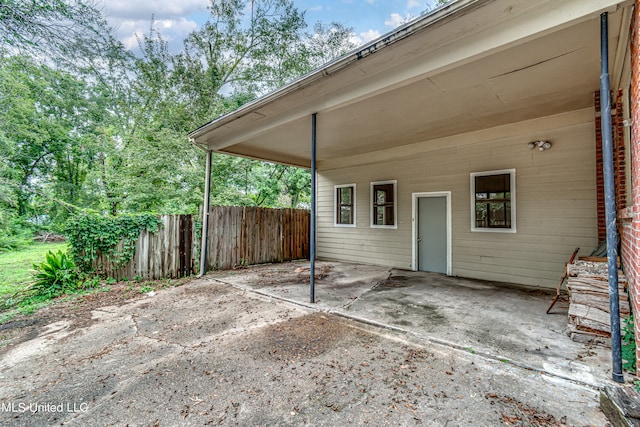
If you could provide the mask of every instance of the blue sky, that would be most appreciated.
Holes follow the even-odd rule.
[[[148,33],[151,16],[164,39],[169,42],[171,50],[178,51],[182,45],[182,41],[187,34],[196,29],[207,19],[207,6],[210,0],[102,0],[103,10],[110,24],[117,28],[118,37],[129,49],[137,48],[136,34]],[[408,18],[417,16],[432,5],[432,0],[294,0],[294,4],[299,10],[306,11],[306,21],[310,26],[319,21],[324,23],[339,22],[354,29],[353,39],[359,43],[364,43],[390,31]]]
[[[353,27],[355,35],[361,38],[363,43],[390,31],[409,18],[417,16],[429,7],[429,2],[422,0],[342,0],[330,1],[308,0],[296,0],[295,3],[298,8],[306,11],[307,23],[312,24],[318,21],[328,23],[335,21]]]

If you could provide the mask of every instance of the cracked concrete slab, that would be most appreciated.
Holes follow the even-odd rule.
[[[423,339],[501,360],[505,360],[516,365],[597,387],[610,383],[611,374],[611,352],[604,347],[573,342],[567,335],[567,310],[557,306],[548,316],[546,310],[552,298],[549,292],[515,285],[454,277],[433,273],[419,272],[348,263],[324,261],[317,263],[316,303],[309,305],[308,263],[256,266],[241,272],[229,272],[216,279],[243,289],[254,289],[266,295],[271,295],[376,324],[385,325]]]
[[[406,320],[415,328],[426,325],[425,312],[442,325],[448,320],[446,309],[416,297],[424,293],[396,283],[398,272],[361,266],[334,265],[320,282],[318,305],[305,304],[308,288],[301,264],[267,266],[216,274],[118,306],[102,307],[91,312],[92,321],[76,329],[60,324],[43,327],[37,338],[18,343],[0,354],[0,383],[0,424],[21,426],[66,425],[78,426],[109,425],[323,425],[354,424],[393,425],[496,425],[515,419],[523,425],[603,425],[607,422],[598,408],[598,395],[596,389],[460,348],[438,344],[426,333],[411,332],[391,321]],[[23,352],[45,335],[52,338],[37,352]],[[404,303],[395,307],[389,300],[389,282]],[[469,291],[487,291],[486,284],[468,283]],[[354,287],[349,285],[354,266],[357,274]],[[387,314],[393,310],[404,310],[397,318]],[[346,317],[367,316],[362,323]],[[495,346],[507,340],[493,340]],[[338,274],[334,281],[330,270]]]

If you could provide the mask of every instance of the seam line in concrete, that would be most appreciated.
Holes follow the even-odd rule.
[[[364,295],[374,290],[381,285],[387,281],[390,277],[392,273],[390,270],[385,278],[378,281],[371,287],[365,290],[359,295],[346,304],[342,306],[342,308],[347,309],[354,303]]]
[[[561,380],[591,389],[599,391],[604,390],[604,385],[590,383],[547,371],[519,362],[503,357],[496,356],[489,353],[473,351],[469,351],[467,347],[455,343],[410,331],[399,327],[345,313],[340,310],[331,309],[318,306],[314,304],[297,301],[245,286],[224,281],[219,279],[211,278],[210,280],[241,290],[245,292],[257,294],[272,299],[284,302],[318,312],[332,314],[354,321],[416,338],[422,341],[426,341],[444,347],[450,348],[493,361],[498,361],[522,369],[539,373],[545,376]]]

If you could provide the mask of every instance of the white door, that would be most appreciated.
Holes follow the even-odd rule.
[[[414,217],[417,223],[415,229],[416,234],[415,238],[416,246],[415,251],[416,269],[420,271],[436,272],[445,274],[449,274],[449,242],[450,238],[449,209],[448,194],[434,193],[427,195],[417,195],[416,199]]]

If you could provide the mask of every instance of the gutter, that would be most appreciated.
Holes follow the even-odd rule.
[[[314,82],[323,78],[328,77],[353,63],[369,56],[411,35],[435,24],[451,18],[467,9],[478,7],[493,0],[458,0],[434,10],[415,20],[411,21],[347,54],[332,61],[313,71],[274,91],[246,104],[235,110],[211,121],[194,130],[188,134],[189,138],[198,145],[208,145],[196,141],[199,137],[207,133],[208,128],[218,128],[238,119],[270,103],[291,93],[310,85]]]
[[[209,151],[207,147],[207,144],[197,143],[193,137],[188,137],[189,142],[195,146],[197,148],[205,152],[206,153]]]

